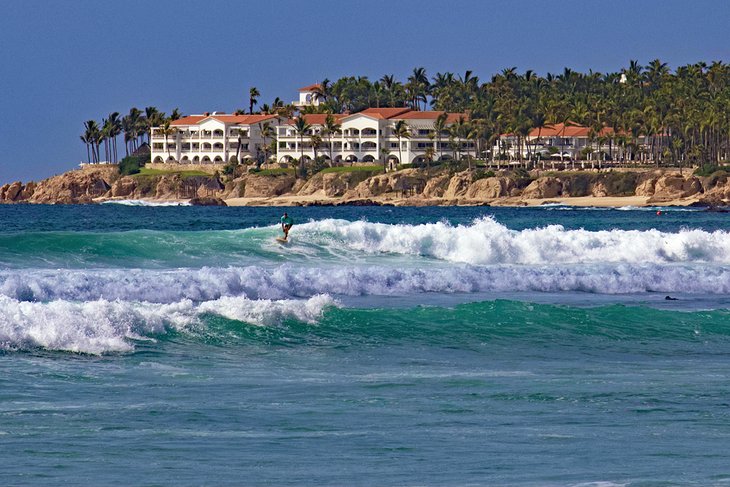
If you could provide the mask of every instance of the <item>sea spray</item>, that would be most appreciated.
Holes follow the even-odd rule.
[[[169,329],[182,330],[199,321],[202,314],[212,314],[254,325],[276,325],[288,319],[314,324],[326,307],[337,305],[330,296],[315,296],[307,300],[251,300],[244,297],[226,298],[196,304],[187,299],[175,303],[165,304],[145,302],[111,301],[103,299],[80,302],[57,300],[46,303],[24,302],[0,295],[0,350],[22,350],[38,348],[93,354],[112,352],[128,352],[134,350],[133,341],[154,335],[166,333]]]
[[[661,232],[657,230],[605,230],[601,231],[567,230],[560,224],[522,230],[512,230],[490,218],[479,218],[470,225],[452,225],[447,222],[440,222],[415,225],[372,223],[364,221],[323,220],[302,225],[300,229],[306,239],[316,242],[329,239],[332,245],[344,245],[349,248],[368,253],[394,253],[427,257],[442,260],[475,264],[551,264],[617,262],[642,264],[651,263],[705,262],[730,263],[730,233],[720,230],[712,232],[686,229],[675,233]]]
[[[259,262],[350,262],[358,260],[371,264],[395,256],[432,261],[438,261],[485,265],[509,264],[532,265],[623,263],[642,265],[691,263],[730,264],[730,232],[723,230],[682,229],[672,232],[654,230],[599,230],[567,229],[561,225],[550,225],[519,230],[513,230],[491,218],[481,218],[468,225],[455,225],[445,222],[411,225],[325,219],[295,226],[291,243],[285,251],[273,240],[279,231],[275,226],[237,230],[177,231],[137,230],[125,232],[39,232],[0,236],[0,262],[9,267],[84,268],[95,267],[192,267],[252,264]]]
[[[320,294],[351,296],[393,296],[425,293],[544,292],[578,292],[602,294],[644,293],[648,292],[720,295],[730,294],[730,266],[700,264],[644,265],[622,264],[542,265],[537,266],[519,265],[478,266],[466,264],[432,266],[428,269],[402,267],[325,265],[312,267],[284,264],[279,266],[211,267],[163,270],[145,269],[24,270],[0,271],[0,294],[21,301],[36,301],[45,302],[55,300],[86,301],[99,299],[172,303],[185,299],[200,302],[227,297],[247,296],[252,299],[290,299],[307,298]]]

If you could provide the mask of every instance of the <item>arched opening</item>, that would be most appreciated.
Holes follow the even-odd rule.
[[[375,128],[367,127],[369,128],[364,128],[361,133],[363,137],[374,137],[377,135],[377,131]]]
[[[213,145],[213,150],[223,150],[223,144],[219,142],[214,144]]]
[[[211,150],[212,147],[210,143],[203,143],[202,146],[203,150]]]
[[[376,143],[367,141],[369,142],[364,142],[361,147],[363,151],[372,151],[376,150],[377,147]]]
[[[417,166],[425,166],[426,164],[426,158],[423,156],[415,156],[411,162],[412,165]]]
[[[214,162],[217,163],[222,163],[223,161],[222,157],[220,156],[215,156]]]
[[[357,156],[353,155],[350,155],[345,158],[346,162],[351,162],[349,163],[358,162],[358,160]]]
[[[162,157],[158,156],[156,156],[153,162],[156,163],[163,163],[164,161]]]
[[[387,162],[387,167],[389,171],[392,171],[396,169],[400,161],[399,160],[397,156],[392,155],[390,156],[389,156],[386,162]]]
[[[223,137],[223,130],[219,129],[217,129],[213,131],[213,137]]]
[[[181,163],[186,164],[190,163],[188,156],[183,156],[181,160]]]
[[[199,155],[198,157],[197,155],[193,157],[193,163],[199,163],[200,161]]]
[[[373,162],[375,161],[375,157],[371,155],[367,155],[363,157],[362,161],[365,162]]]
[[[209,156],[205,156],[202,158],[202,162],[205,163],[210,163],[211,161],[210,157]]]
[[[173,163],[177,161],[175,159],[174,156],[170,155],[167,160],[168,163]]]

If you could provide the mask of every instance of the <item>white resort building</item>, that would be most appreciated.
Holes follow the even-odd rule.
[[[261,162],[276,162],[284,167],[296,159],[312,160],[319,156],[336,165],[347,163],[383,163],[390,170],[401,164],[422,163],[428,156],[434,160],[449,159],[474,151],[474,143],[469,140],[455,140],[448,134],[448,128],[460,120],[468,120],[467,113],[447,113],[444,130],[437,134],[435,130],[436,120],[445,112],[433,111],[418,111],[402,107],[398,108],[369,108],[357,113],[332,115],[340,126],[338,132],[329,134],[323,130],[327,114],[306,114],[300,115],[310,127],[303,135],[295,129],[296,119],[286,119],[276,115],[236,115],[217,112],[187,116],[171,122],[169,131],[160,126],[151,128],[151,163],[209,164],[225,164],[235,159],[241,162],[251,159]],[[293,103],[299,107],[316,106],[320,103],[315,94],[318,83],[300,89],[299,101]],[[398,137],[394,132],[394,127],[400,121],[406,122],[408,134]],[[268,150],[270,144],[275,141],[275,150]],[[312,144],[317,135],[319,139],[317,147]]]
[[[523,159],[527,159],[532,155],[544,160],[586,160],[590,161],[605,160],[609,154],[622,153],[619,146],[623,142],[630,140],[638,147],[646,145],[646,137],[628,137],[628,134],[616,133],[609,127],[605,127],[597,132],[588,127],[568,122],[549,125],[539,128],[533,128],[528,135],[521,138],[514,134],[505,134],[501,135],[498,142],[493,148],[494,153],[506,155],[511,160],[518,159],[521,153]]]
[[[291,103],[295,106],[299,108],[309,106],[319,106],[320,102],[319,98],[315,95],[315,91],[320,88],[320,84],[314,84],[301,88],[298,90],[299,94],[299,99]]]
[[[151,162],[156,163],[211,164],[225,164],[235,157],[240,161],[265,157],[264,146],[271,144],[276,127],[282,119],[274,115],[234,115],[215,112],[211,114],[185,116],[170,123],[171,132],[166,135],[161,127],[153,127],[151,131]],[[271,135],[266,136],[266,127],[270,127]]]
[[[298,134],[295,128],[296,119],[288,120],[277,127],[277,149],[276,160],[280,163],[288,162],[294,159],[314,159],[317,155],[332,160],[333,164],[363,162],[367,163],[380,162],[386,159],[388,169],[394,169],[396,165],[423,162],[429,147],[434,149],[433,160],[452,158],[453,149],[447,132],[436,134],[434,128],[436,120],[443,112],[433,111],[415,111],[408,108],[369,108],[354,114],[338,114],[333,116],[341,127],[339,132],[332,134],[323,133],[323,129],[327,114],[306,114],[302,116],[310,128],[305,134]],[[401,120],[406,121],[410,136],[398,138],[393,131],[396,123]],[[446,120],[447,127],[467,115],[459,113],[448,113]],[[311,140],[313,135],[321,135],[321,145],[314,147]],[[461,141],[462,150],[473,150],[473,142]]]

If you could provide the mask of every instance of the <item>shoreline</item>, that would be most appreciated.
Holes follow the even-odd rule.
[[[463,198],[449,199],[412,197],[408,198],[376,197],[357,199],[348,199],[311,195],[313,196],[282,196],[265,198],[257,197],[244,197],[224,199],[225,203],[229,206],[374,206],[410,206],[414,207],[437,206],[489,206],[512,207],[534,207],[550,205],[563,205],[567,206],[611,208],[634,207],[673,206],[688,207],[699,200],[695,197],[684,198],[658,202],[648,202],[652,198],[645,196],[601,197],[588,196],[584,197],[564,197],[537,199],[524,199],[517,197],[498,198],[489,200],[471,200]]]

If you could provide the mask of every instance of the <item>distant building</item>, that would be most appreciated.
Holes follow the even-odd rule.
[[[580,160],[593,160],[604,159],[608,153],[616,151],[617,147],[616,135],[627,135],[622,133],[616,134],[611,127],[604,127],[599,131],[595,131],[588,127],[569,122],[547,125],[541,128],[533,128],[527,136],[521,138],[514,134],[505,134],[501,135],[498,142],[493,148],[494,153],[507,155],[511,159],[518,159],[521,151],[522,159],[526,159],[531,155],[545,159]],[[638,144],[645,143],[645,137],[640,137],[633,141]]]
[[[320,84],[311,84],[313,85],[306,86],[299,89],[299,100],[291,102],[295,107],[300,108],[308,106],[319,106],[320,102],[319,98],[316,95],[316,90],[320,88]]]
[[[444,112],[434,111],[415,111],[408,108],[369,108],[354,114],[341,114],[333,115],[341,127],[340,132],[331,136],[321,134],[327,114],[308,114],[302,115],[311,128],[302,138],[295,130],[295,119],[285,121],[277,127],[277,162],[286,162],[302,157],[309,159],[315,158],[315,151],[310,137],[314,135],[321,135],[322,143],[317,149],[316,154],[330,160],[335,164],[363,162],[367,163],[380,162],[386,159],[388,169],[392,169],[399,164],[419,163],[425,160],[426,152],[429,147],[434,149],[434,160],[452,158],[455,151],[453,142],[446,132],[436,136],[434,128],[435,120]],[[406,121],[411,136],[401,138],[400,142],[393,132],[394,126],[400,120]],[[461,117],[468,118],[464,113],[448,113],[446,121],[446,125],[451,125]],[[472,141],[460,141],[459,152],[466,153],[474,148]],[[330,154],[330,141],[332,145],[332,154]]]
[[[168,162],[188,164],[227,163],[234,157],[238,156],[239,161],[262,157],[264,144],[270,144],[273,139],[264,140],[261,133],[263,123],[268,122],[274,131],[280,120],[276,115],[235,115],[216,112],[209,114],[187,116],[174,121],[169,125],[177,131],[165,137],[161,127],[153,127],[151,131],[151,162]]]
[[[455,139],[445,130],[440,134],[435,133],[435,122],[444,111],[417,111],[402,107],[398,108],[369,108],[354,114],[333,114],[341,130],[330,136],[322,132],[327,114],[307,114],[301,115],[311,127],[301,138],[295,129],[296,118],[288,120],[276,115],[236,115],[217,112],[187,116],[172,122],[166,137],[162,127],[152,127],[151,132],[151,162],[156,163],[209,164],[225,164],[237,156],[240,163],[251,158],[261,161],[265,154],[264,147],[276,139],[276,152],[270,157],[280,163],[288,163],[301,157],[312,160],[319,155],[333,164],[354,163],[383,163],[390,169],[394,169],[397,165],[419,163],[430,157],[435,161],[466,155],[475,155],[473,141]],[[315,84],[300,88],[300,100],[294,103],[300,108],[320,105],[315,93],[320,85]],[[397,122],[402,120],[407,124],[410,136],[398,138],[393,131]],[[447,127],[461,119],[469,119],[465,113],[448,113],[446,119]],[[264,137],[261,132],[263,123],[269,123],[272,130],[270,136]],[[311,138],[320,134],[321,142],[318,148],[313,146]]]

